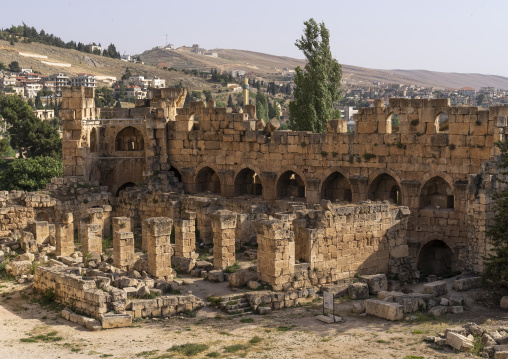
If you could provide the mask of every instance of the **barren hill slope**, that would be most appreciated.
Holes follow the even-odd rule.
[[[183,85],[192,89],[201,89],[209,87],[208,83],[199,78],[179,72],[163,70],[148,64],[136,64],[106,57],[80,52],[76,50],[67,49],[35,43],[26,44],[24,43],[17,43],[12,47],[9,42],[0,40],[0,61],[6,65],[13,61],[18,61],[21,68],[30,68],[44,75],[52,74],[61,72],[65,73],[69,76],[73,76],[79,73],[90,73],[99,76],[115,77],[119,80],[125,72],[127,66],[133,74],[142,75],[146,77],[156,76],[165,79],[169,87],[178,84],[181,80]],[[63,66],[53,65],[59,64]]]
[[[174,50],[155,49],[146,51],[141,54],[143,61],[154,65],[161,62],[167,63],[176,68],[196,69],[206,71],[213,67],[222,70],[237,70],[252,71],[257,74],[268,77],[282,71],[283,68],[293,69],[297,66],[303,66],[306,61],[287,57],[267,54],[245,50],[231,49],[214,49],[210,51],[217,53],[219,57],[215,58],[192,53],[190,48],[184,47]],[[343,64],[343,79],[349,83],[359,85],[370,85],[377,81],[389,83],[413,84],[427,87],[444,88],[460,88],[468,86],[477,89],[484,86],[491,86],[503,89],[508,89],[508,78],[494,75],[454,73],[450,73],[422,70],[384,70],[359,67]]]

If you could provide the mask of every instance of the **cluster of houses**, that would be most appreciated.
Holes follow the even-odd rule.
[[[9,72],[11,71],[0,72],[0,87],[4,93],[12,93],[28,99],[34,99],[41,90],[49,90],[57,97],[61,96],[62,87],[67,86],[77,86],[96,87],[96,83],[95,76],[91,74],[80,73],[73,77],[69,77],[64,73],[58,73],[50,75],[43,75],[36,73],[31,69],[21,69],[21,72]]]
[[[437,89],[430,87],[422,87],[414,85],[392,84],[377,82],[372,85],[358,85],[350,82],[343,91],[343,95],[346,103],[366,105],[365,102],[369,104],[373,103],[374,99],[384,98],[387,103],[389,98],[394,97],[417,99],[442,98],[450,98],[452,106],[473,106],[486,107],[508,103],[508,90],[499,89],[492,87],[481,87],[477,90],[471,87],[465,87],[458,89],[449,88],[441,89]]]

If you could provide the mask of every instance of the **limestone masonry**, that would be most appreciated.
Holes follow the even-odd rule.
[[[256,259],[256,264],[226,276],[232,286],[266,286],[269,290],[294,293],[280,300],[270,291],[262,295],[278,304],[259,307],[264,311],[298,304],[306,294],[312,299],[317,287],[345,282],[357,275],[388,274],[388,279],[409,282],[424,276],[462,271],[480,273],[483,269],[483,258],[491,248],[485,230],[493,216],[493,193],[500,187],[496,141],[504,140],[507,125],[508,107],[492,107],[486,112],[473,107],[450,107],[448,99],[412,100],[393,98],[386,107],[378,100],[373,108],[360,108],[355,118],[355,133],[348,133],[345,120],[329,120],[326,133],[279,131],[275,119],[266,124],[254,118],[255,106],[216,108],[214,102],[192,102],[184,109],[185,89],[167,88],[152,90],[150,99],[137,101],[132,109],[95,109],[93,88],[71,87],[62,90],[63,155],[64,177],[52,179],[45,192],[27,193],[17,191],[0,193],[0,236],[12,238],[2,248],[19,244],[24,251],[43,257],[53,245],[62,265],[35,270],[35,287],[42,291],[53,288],[60,300],[101,321],[103,327],[121,326],[122,318],[112,319],[113,312],[131,318],[172,314],[194,309],[204,304],[190,294],[173,299],[179,289],[173,277],[180,272],[220,281],[243,258]],[[374,300],[367,304],[367,311],[399,319],[399,306]],[[139,302],[150,293],[165,294],[153,303]],[[258,309],[258,295],[239,299]],[[200,259],[212,247],[213,264]],[[397,113],[400,125],[392,127],[391,117]],[[17,274],[23,274],[22,265],[12,265]],[[354,294],[365,289],[362,284],[352,288]]]

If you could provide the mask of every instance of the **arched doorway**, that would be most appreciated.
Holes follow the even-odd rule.
[[[431,240],[421,248],[418,258],[417,266],[422,275],[426,276],[430,274],[434,274],[443,276],[451,273],[455,270],[454,255],[451,249],[444,241],[438,240]]]
[[[391,176],[385,173],[378,176],[373,180],[369,187],[369,191],[368,196],[370,200],[377,201],[389,200],[395,204],[401,204],[401,193],[400,186],[396,180]]]
[[[195,183],[196,187],[196,193],[205,192],[210,192],[220,194],[221,190],[220,178],[214,170],[209,167],[204,167],[197,174]]]
[[[285,171],[279,178],[277,182],[277,197],[278,199],[291,197],[301,199],[306,199],[306,190],[305,183],[299,175],[292,171]]]
[[[351,186],[349,182],[344,175],[339,172],[334,172],[326,178],[326,179],[323,183],[321,191],[321,198],[332,201],[339,201],[352,202],[352,195]]]
[[[129,126],[119,132],[116,137],[115,142],[115,147],[116,151],[140,151],[144,149],[144,138],[141,132],[137,129],[133,127]]]
[[[453,191],[451,187],[443,178],[436,176],[429,180],[424,186],[421,191],[420,198],[420,208],[439,209],[454,209],[454,198]]]
[[[260,178],[257,173],[253,170],[249,168],[244,168],[236,176],[234,185],[235,189],[235,196],[245,195],[258,196],[262,196],[262,184]]]
[[[122,191],[126,189],[127,188],[136,186],[135,185],[135,184],[131,182],[127,182],[125,183],[119,187],[116,193],[116,197],[118,197]]]

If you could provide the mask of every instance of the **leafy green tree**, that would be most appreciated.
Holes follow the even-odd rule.
[[[230,108],[234,107],[233,100],[232,101],[232,97],[233,96],[229,95],[227,103],[227,107],[232,107]]]
[[[62,160],[51,157],[35,157],[37,158],[21,159],[15,159],[9,162],[6,169],[0,173],[0,190],[13,190],[36,191],[44,188],[47,183],[49,183],[52,177],[61,177],[63,174]]]
[[[213,97],[210,91],[208,90],[204,90],[202,91],[205,96],[205,100],[208,101],[213,100]]]
[[[20,72],[21,70],[20,66],[19,65],[18,61],[12,61],[8,66],[9,70],[12,72]]]
[[[305,55],[307,62],[304,69],[296,67],[295,81],[294,100],[289,103],[290,115],[290,125],[293,130],[302,131],[311,131],[319,134],[326,130],[326,124],[334,115],[334,105],[340,98],[340,85],[342,73],[341,65],[332,57],[329,42],[329,32],[324,23],[317,24],[312,18],[304,23],[305,27],[304,35],[295,44]]]
[[[494,194],[495,204],[494,209],[496,213],[494,217],[494,224],[487,229],[486,234],[491,238],[494,249],[492,254],[485,258],[484,277],[490,280],[497,284],[508,280],[508,181],[501,179],[497,179],[505,186],[501,191]],[[501,168],[504,175],[508,174],[506,170],[508,167],[508,139],[503,142],[498,141],[494,144],[501,150],[501,160],[497,167]]]
[[[4,158],[11,147],[10,148],[10,143],[8,139],[6,138],[2,138],[4,139],[0,139],[0,158]]]
[[[5,68],[7,67],[3,64],[5,63],[0,62],[0,71],[3,70],[7,69]]]
[[[268,108],[268,101],[266,97],[263,92],[259,91],[258,90],[256,97],[256,116],[258,119],[262,119],[265,123],[267,123],[269,119]]]
[[[273,102],[268,102],[268,115],[269,119],[273,119],[274,118],[278,120],[280,119],[280,108],[279,104],[275,101],[272,103]]]
[[[12,147],[18,149],[21,157],[25,155],[29,157],[40,156],[48,156],[61,157],[61,140],[58,130],[49,123],[41,120],[35,117],[30,106],[17,96],[2,96],[0,99],[0,114],[10,126],[8,130],[10,137],[10,143]]]

